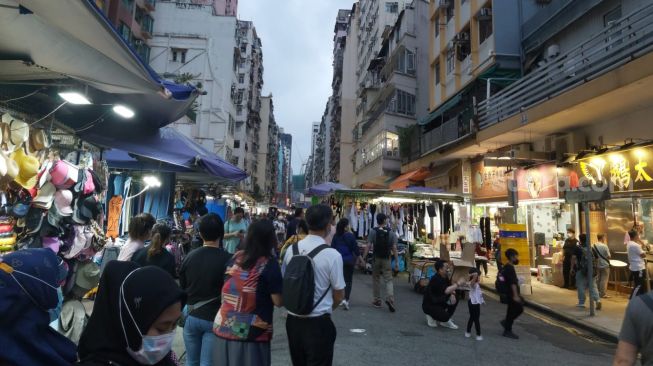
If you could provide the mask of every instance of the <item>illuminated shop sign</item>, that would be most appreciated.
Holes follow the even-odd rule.
[[[653,191],[653,150],[653,146],[646,146],[623,151],[619,151],[581,159],[577,165],[576,171],[580,179],[580,187],[597,186],[609,187],[611,193]]]

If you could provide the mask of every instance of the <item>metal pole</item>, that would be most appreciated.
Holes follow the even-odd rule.
[[[593,263],[593,257],[591,248],[590,227],[590,205],[588,201],[584,203],[585,225],[586,242],[585,245],[585,259],[587,262],[587,272],[588,286],[590,302],[590,316],[595,316],[595,304],[594,300],[592,296],[592,290],[594,282]]]

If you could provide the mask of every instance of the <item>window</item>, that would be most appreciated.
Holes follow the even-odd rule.
[[[434,69],[435,81],[435,85],[439,85],[440,83],[440,64],[439,62],[435,64]]]
[[[446,61],[447,74],[449,74],[453,72],[455,68],[455,48],[452,47],[447,50]]]
[[[388,104],[385,111],[411,116],[415,116],[415,96],[406,92],[402,90],[396,90],[395,94]]]
[[[239,149],[240,147],[240,140],[234,140],[234,149]]]
[[[398,53],[397,60],[395,67],[395,71],[411,75],[415,75],[415,53],[409,50],[404,49]]]
[[[131,12],[133,8],[134,2],[134,0],[122,0],[122,5]]]
[[[243,112],[243,107],[242,105],[238,105],[237,108],[237,114],[238,116],[242,116]]]
[[[239,89],[238,94],[237,92],[236,103],[238,104],[242,104],[244,93],[244,89]]]
[[[454,13],[455,1],[451,0],[449,0],[448,5],[448,6],[446,9],[446,19],[447,23],[454,17]]]
[[[439,37],[440,31],[440,24],[438,18],[440,17],[436,17],[435,24],[434,22],[435,34],[435,38]]]
[[[240,62],[240,66],[238,66],[242,69],[246,68],[246,60],[241,60]]]
[[[398,2],[385,2],[386,12],[393,13],[398,13],[398,11],[399,5],[398,7]]]
[[[242,53],[246,53],[247,51],[247,45],[248,44],[244,43],[240,46],[240,49]]]
[[[177,62],[186,63],[186,58],[187,50],[185,49],[173,48],[172,51],[172,62]]]
[[[479,26],[479,44],[482,44],[486,39],[490,37],[493,33],[492,16],[486,16],[478,20]],[[491,14],[491,8],[482,8],[481,11],[487,12]]]
[[[238,82],[242,84],[242,82],[243,84],[245,79],[245,75],[244,73],[240,73],[238,77]]]
[[[125,41],[129,42],[131,38],[131,31],[130,29],[125,23],[121,22],[118,28],[118,31],[121,36]]]

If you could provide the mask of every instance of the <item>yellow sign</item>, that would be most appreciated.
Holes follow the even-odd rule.
[[[512,249],[516,250],[519,256],[519,264],[515,268],[519,279],[520,285],[530,285],[531,281],[530,270],[530,250],[527,235],[526,225],[520,224],[502,224],[500,227],[500,240],[502,257],[501,259],[504,264],[506,260],[505,254],[508,249]]]

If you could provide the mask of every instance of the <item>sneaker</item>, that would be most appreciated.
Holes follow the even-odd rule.
[[[452,320],[448,320],[450,321],[444,323],[440,323],[441,326],[446,328],[453,329],[458,329],[458,327]]]
[[[381,300],[376,300],[371,304],[376,308],[381,308],[382,306],[382,304]]]
[[[602,308],[602,304],[599,300],[596,304],[596,310],[601,310]]]
[[[465,332],[465,336],[466,338],[470,338],[471,337],[471,333],[467,332]]]
[[[519,336],[518,336],[511,331],[504,331],[503,336],[507,338],[515,339],[519,339]]]
[[[476,338],[477,341],[482,341],[483,339],[484,338],[480,335],[476,336]]]
[[[350,309],[349,302],[347,300],[343,300],[340,305],[344,310],[348,310]]]
[[[396,310],[395,305],[394,307],[394,302],[390,300],[386,300],[385,302],[387,305],[390,311],[390,312],[394,313]]]
[[[606,294],[606,295],[601,296],[601,298],[607,299],[612,297],[610,296]]]
[[[431,316],[427,315],[426,314],[427,325],[432,328],[437,328],[438,326],[438,322],[435,321]]]
[[[578,308],[585,308],[585,305],[580,303],[575,306]]]

